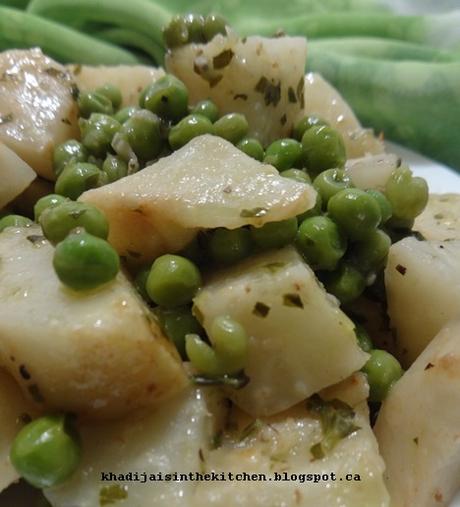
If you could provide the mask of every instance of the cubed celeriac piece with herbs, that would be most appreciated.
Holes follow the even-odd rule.
[[[122,100],[121,107],[130,106],[138,106],[139,96],[144,88],[165,74],[162,68],[151,67],[140,65],[128,66],[130,65],[108,66],[93,66],[73,64],[67,66],[73,79],[81,91],[92,91],[109,83],[120,89],[122,96]]]
[[[409,366],[447,322],[456,317],[460,317],[460,240],[444,241],[420,241],[411,237],[398,242],[390,248],[385,275],[385,282],[389,316],[395,335],[395,348],[398,357],[404,366]]]
[[[305,108],[299,118],[305,115],[314,116],[326,121],[342,135],[346,148],[347,158],[358,158],[367,155],[376,155],[384,152],[384,147],[383,142],[375,137],[372,130],[363,128],[353,111],[337,90],[319,74],[315,73],[308,73],[305,77]]]
[[[52,262],[54,249],[41,235],[41,230],[38,226],[19,229],[9,228],[0,234],[0,364],[16,378],[26,396],[34,401],[38,407],[75,413],[88,418],[109,418],[121,416],[137,407],[150,406],[174,395],[183,388],[187,381],[181,362],[174,347],[162,334],[158,326],[126,277],[120,272],[114,281],[99,289],[85,294],[73,292],[60,283],[54,271]]]
[[[313,461],[310,449],[324,438],[320,421],[302,403],[288,411],[270,418],[253,420],[229,402],[217,388],[192,389],[168,402],[159,410],[146,415],[133,415],[121,421],[100,426],[82,427],[83,446],[87,450],[81,467],[69,482],[46,492],[54,507],[68,507],[77,504],[81,507],[91,507],[102,504],[101,500],[117,499],[116,505],[122,507],[157,507],[246,506],[262,507],[281,504],[287,507],[328,507],[338,504],[348,507],[389,507],[389,498],[383,483],[384,464],[378,453],[377,444],[369,425],[366,402],[367,386],[362,374],[357,374],[322,394],[325,400],[340,399],[347,403],[354,412],[352,424],[360,427],[339,440],[334,448],[322,458]],[[222,473],[228,478],[230,474],[260,474],[267,477],[266,481],[246,481],[243,488],[240,481],[198,481],[130,483],[101,482],[102,473],[125,474],[129,471],[143,471],[146,475],[177,473],[192,474]],[[292,474],[313,474],[334,473],[337,479],[317,483],[294,481],[267,480],[275,477],[274,472]],[[358,476],[360,480],[353,481],[345,479]]]
[[[194,301],[194,311],[208,332],[215,316],[227,314],[242,325],[249,337],[249,351],[245,372],[250,381],[244,388],[228,393],[232,400],[243,409],[255,416],[275,414],[289,408],[317,391],[344,379],[364,365],[368,356],[359,348],[354,331],[354,324],[340,309],[337,301],[324,290],[311,270],[293,247],[253,257],[228,270],[219,272],[206,283]]]
[[[27,163],[20,158],[7,146],[0,142],[0,177],[2,184],[0,187],[0,209],[5,206],[23,192],[32,182],[36,178],[36,174]]]
[[[172,50],[166,56],[166,68],[184,82],[189,90],[191,104],[209,98],[216,103],[221,114],[230,113],[243,113],[249,122],[250,134],[266,145],[277,139],[289,136],[295,120],[304,106],[304,71],[307,53],[305,38],[295,37],[265,38],[256,36],[246,37],[241,39],[231,31],[227,36],[217,35],[209,44],[192,44]]]
[[[449,322],[432,341],[393,388],[381,408],[375,429],[381,453],[387,467],[385,475],[393,507],[404,507],[409,506],[426,507],[449,506],[453,497],[460,487],[460,441],[458,434],[460,395],[460,320]]]
[[[424,211],[417,217],[413,229],[421,233],[423,237],[429,240],[460,240],[460,194],[430,194],[428,203]]]
[[[34,416],[35,412],[31,404],[27,402],[23,396],[19,387],[12,377],[4,370],[0,368],[0,475],[0,492],[14,482],[19,479],[19,475],[13,467],[10,461],[9,457],[11,445],[14,438],[23,425],[28,421],[28,417]]]
[[[93,204],[104,212],[110,224],[109,240],[119,254],[133,261],[149,261],[162,254],[178,251],[189,243],[200,229],[223,227],[233,229],[248,225],[260,226],[267,222],[280,221],[297,215],[313,207],[317,195],[311,186],[281,177],[275,168],[261,163],[243,153],[224,139],[209,135],[204,135],[196,138],[180,149],[139,172],[104,187],[85,192],[79,200]]]
[[[53,151],[55,146],[70,138],[78,138],[78,109],[76,101],[77,88],[64,67],[43,54],[39,48],[27,50],[11,50],[0,53],[0,140],[15,152],[41,176],[49,180],[54,180],[53,163]]]

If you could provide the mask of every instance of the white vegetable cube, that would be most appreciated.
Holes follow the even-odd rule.
[[[347,377],[362,367],[368,356],[358,346],[354,331],[354,324],[340,309],[336,300],[325,292],[312,271],[292,246],[281,250],[260,255],[218,274],[204,286],[194,301],[196,315],[202,319],[205,329],[209,331],[214,318],[220,315],[229,315],[243,326],[250,337],[249,358],[245,372],[250,380],[246,387],[230,393],[232,400],[253,416],[276,414],[292,406],[316,392]]]
[[[380,450],[387,467],[385,475],[388,488],[391,495],[393,507],[415,506],[420,507],[451,506],[451,500],[460,487],[460,441],[459,436],[460,402],[460,321],[450,321],[431,342],[403,376],[395,385],[382,405],[375,428]],[[423,321],[423,311],[419,311],[419,316]]]
[[[395,349],[401,362],[406,366],[410,365],[448,321],[460,316],[460,240],[444,241],[419,241],[414,238],[407,238],[391,246],[385,273],[385,281],[389,314],[392,328],[395,332]]]
[[[295,120],[304,106],[304,72],[307,53],[306,40],[302,37],[265,38],[256,36],[239,39],[233,32],[226,37],[219,35],[207,44],[191,44],[171,51],[166,57],[166,68],[186,84],[190,92],[190,99],[192,103],[209,98],[216,103],[221,114],[231,113],[235,112],[245,114],[250,126],[250,135],[256,137],[264,144],[268,144],[276,139],[289,136]]]
[[[415,220],[414,229],[418,231],[428,240],[451,240],[453,239],[460,240],[460,194],[430,194],[428,203],[425,209]],[[455,178],[457,176],[451,175]]]
[[[8,228],[0,234],[0,364],[15,377],[25,395],[41,409],[71,412],[87,418],[107,419],[122,416],[136,408],[150,406],[173,396],[184,388],[188,380],[175,348],[165,337],[125,275],[120,272],[114,281],[89,293],[77,293],[62,285],[54,271],[52,263],[54,249],[43,237],[39,227]]]
[[[0,189],[0,209],[4,207],[16,197],[22,193],[32,182],[36,177],[36,173],[20,158],[10,149],[5,145],[0,142],[0,178],[3,183]]]
[[[260,226],[267,222],[283,220],[297,215],[314,206],[316,193],[311,186],[281,177],[276,169],[271,166],[262,164],[241,152],[230,143],[219,137],[206,135],[195,138],[179,150],[137,173],[100,188],[85,192],[79,199],[93,204],[105,213],[110,223],[109,240],[120,254],[138,262],[151,260],[164,253],[176,252],[188,244],[200,229],[223,227],[232,229],[251,224]]]
[[[27,50],[11,50],[0,53],[0,140],[15,152],[41,176],[49,180],[54,180],[53,164],[53,151],[55,146],[70,138],[78,138],[78,110],[75,94],[77,90],[66,69],[61,65],[43,54],[39,48]]]

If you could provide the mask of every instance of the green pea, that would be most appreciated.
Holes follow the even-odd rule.
[[[49,208],[41,215],[40,221],[45,237],[51,242],[55,244],[61,241],[73,230],[79,227],[84,228],[86,232],[103,239],[107,239],[109,230],[108,222],[104,214],[99,210],[90,204],[79,202],[68,201],[62,203],[55,207]]]
[[[236,146],[239,149],[247,155],[259,161],[263,160],[265,154],[261,143],[257,139],[253,138],[246,137],[239,141]]]
[[[184,45],[188,43],[188,29],[183,16],[176,15],[172,19],[168,25],[163,29],[163,38],[165,42],[166,47],[173,49]]]
[[[75,163],[67,166],[57,179],[55,186],[55,193],[75,200],[85,191],[100,186],[101,172],[97,166],[93,164],[83,163]]]
[[[264,163],[272,165],[281,171],[297,166],[302,156],[302,146],[297,140],[287,138],[285,139],[280,139],[275,141],[266,149]]]
[[[312,208],[301,214],[297,216],[298,222],[299,224],[303,222],[305,219],[318,216],[322,214],[322,200],[321,196],[318,192],[316,195],[315,205]]]
[[[297,218],[293,217],[279,222],[269,222],[258,228],[251,226],[250,229],[251,237],[252,241],[256,247],[263,249],[280,248],[293,242],[297,233]]]
[[[394,170],[386,184],[385,190],[385,194],[391,204],[393,211],[393,218],[401,220],[412,220],[424,210],[428,201],[428,186],[426,182],[423,178],[413,176],[411,170],[407,167],[402,166]]]
[[[210,345],[200,338],[199,334],[191,333],[186,335],[185,340],[186,355],[193,366],[199,373],[204,374],[210,377],[217,376],[225,374],[221,364],[214,350]]]
[[[321,216],[315,216],[304,220],[301,224],[298,231],[296,241],[297,247],[308,263],[314,270],[326,270],[331,271],[335,269],[339,261],[345,253],[347,245],[346,240],[336,224],[330,218]]]
[[[208,118],[197,114],[191,114],[182,119],[181,121],[171,128],[168,139],[171,148],[175,150],[180,148],[186,144],[192,139],[201,135],[212,133],[212,124]]]
[[[329,169],[320,173],[313,182],[313,186],[321,196],[323,204],[326,206],[330,199],[332,197],[341,190],[352,187],[353,186],[350,178],[344,170],[338,169]]]
[[[362,370],[367,376],[370,388],[370,393],[369,400],[375,402],[382,402],[387,396],[390,390],[396,382],[400,379],[404,372],[401,366],[395,357],[383,350],[377,349],[371,350],[371,356],[365,365]]]
[[[189,304],[192,300],[202,283],[201,275],[198,269],[192,262],[185,258],[180,256],[167,254],[157,258],[153,264],[148,277],[146,287],[147,292],[151,300],[158,305],[170,308]]]
[[[327,291],[337,297],[342,304],[346,304],[352,302],[360,296],[366,287],[366,279],[359,270],[347,263],[343,263],[336,272],[332,273],[327,279],[326,286]]]
[[[381,192],[373,189],[369,189],[365,191],[374,198],[379,205],[382,217],[381,224],[385,224],[392,216],[392,208],[391,204],[385,195]]]
[[[203,100],[199,102],[191,109],[190,114],[198,114],[207,117],[213,124],[219,117],[219,111],[215,103],[209,99],[207,100]]]
[[[125,139],[138,158],[144,162],[152,160],[160,154],[162,147],[160,119],[156,114],[144,109],[136,112],[122,125],[119,136]]]
[[[188,306],[181,306],[181,307],[170,309],[159,309],[156,314],[159,315],[161,326],[168,338],[173,342],[177,349],[183,360],[187,359],[185,347],[185,336],[188,334],[194,333],[198,334],[203,332],[203,329],[192,313]]]
[[[235,374],[243,370],[246,365],[248,352],[249,340],[248,336],[243,326],[229,316],[218,316],[212,322],[210,331],[211,341],[225,373],[230,375]]]
[[[73,139],[60,144],[54,149],[53,158],[53,164],[54,172],[58,177],[64,169],[69,163],[86,162],[89,154],[86,148],[79,142]]]
[[[227,24],[226,20],[222,17],[218,15],[211,14],[206,17],[204,23],[204,35],[207,42],[211,41],[216,35],[221,34],[225,36],[227,33],[227,27],[226,29]]]
[[[126,162],[119,157],[109,154],[106,158],[102,166],[102,171],[107,175],[108,183],[114,182],[128,175],[128,166]]]
[[[28,227],[33,224],[32,220],[26,217],[18,215],[7,215],[0,219],[0,233],[4,230],[9,227],[20,228],[24,227]]]
[[[299,121],[294,127],[293,132],[293,136],[296,140],[301,141],[304,134],[307,130],[314,126],[330,126],[327,122],[315,116],[306,116]]]
[[[252,247],[251,240],[251,234],[246,228],[240,228],[231,230],[223,228],[219,228],[213,231],[213,232],[208,240],[207,248],[210,256],[213,261],[219,264],[233,264],[247,257],[251,252]]]
[[[81,229],[77,229],[76,231],[71,233],[63,240],[56,247],[53,259],[53,265],[56,273],[61,282],[68,287],[77,291],[91,290],[103,285],[113,280],[116,276],[120,268],[120,263],[118,254],[108,242],[90,234]]]
[[[114,110],[112,103],[108,97],[104,94],[96,92],[80,92],[77,102],[79,108],[80,116],[84,118],[88,118],[94,113],[99,113],[107,115],[113,114]]]
[[[55,486],[64,482],[76,471],[80,461],[81,453],[80,440],[74,428],[70,426],[69,422],[64,415],[50,415],[39,418],[24,426],[14,439],[10,454],[11,462],[19,474],[29,483],[37,488],[47,488]]]
[[[188,32],[188,43],[202,43],[206,42],[204,31],[204,17],[200,15],[194,14],[187,14],[184,18],[185,22]]]
[[[364,327],[360,325],[356,325],[355,328],[355,332],[358,343],[358,344],[363,351],[369,353],[374,349],[373,344],[371,339],[369,335]]]
[[[304,171],[299,169],[292,168],[281,172],[281,176],[291,179],[298,182],[307,184],[311,184],[311,179],[309,175]]]
[[[37,222],[44,211],[49,208],[54,208],[67,201],[67,198],[57,194],[49,194],[39,199],[34,206],[34,217]]]
[[[353,247],[351,256],[355,264],[364,272],[368,272],[381,269],[384,265],[391,245],[391,239],[386,233],[379,229],[371,232],[365,241],[356,243]]]
[[[88,149],[90,153],[97,157],[105,158],[106,152],[110,149],[112,140],[114,136],[121,128],[120,123],[108,115],[93,113],[88,120],[82,119],[79,120],[79,124],[82,138],[82,144]]]
[[[379,205],[373,197],[364,191],[356,188],[351,188],[342,190],[334,195],[329,201],[327,209],[330,216],[353,240],[362,240],[369,236],[377,228],[381,221],[381,214]]]
[[[248,133],[249,129],[249,125],[245,116],[238,113],[231,113],[223,116],[213,124],[213,131],[214,135],[219,136],[234,144],[236,144],[244,138]]]
[[[309,129],[303,134],[301,142],[303,151],[303,159],[306,166],[311,173],[316,175],[327,169],[334,168],[341,168],[344,166],[346,159],[345,145],[341,136],[337,131],[327,126],[314,126]]]
[[[174,76],[170,74],[166,74],[146,88],[141,97],[140,104],[141,107],[149,110],[162,118],[176,122],[188,114],[188,91],[184,83]]]
[[[139,109],[139,108],[132,106],[128,106],[119,110],[114,116],[114,117],[120,124],[124,124],[127,120],[133,116],[133,114],[140,110]]]
[[[96,93],[104,96],[108,98],[112,104],[114,110],[117,110],[120,106],[122,102],[122,95],[120,89],[111,83],[107,83],[102,86],[96,89]]]

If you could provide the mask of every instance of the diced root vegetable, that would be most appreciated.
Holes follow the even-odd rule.
[[[460,241],[419,241],[411,237],[394,244],[390,249],[385,275],[385,280],[389,317],[395,333],[395,344],[398,357],[404,366],[409,366],[449,320],[460,316]]]
[[[6,77],[0,81],[0,140],[15,152],[41,176],[49,180],[54,180],[53,163],[53,151],[55,146],[70,138],[76,138],[79,134],[77,123],[78,109],[74,95],[75,85],[65,68],[42,53],[39,48],[28,50],[11,50],[0,53],[0,74]]]
[[[384,146],[382,141],[376,138],[372,130],[364,129],[355,115],[352,109],[336,89],[319,74],[315,73],[308,73],[305,78],[305,107],[298,119],[306,115],[316,116],[327,121],[331,126],[339,131],[343,137],[347,154],[347,158],[359,158],[368,155],[376,155],[384,152]]]
[[[216,103],[221,114],[237,112],[245,114],[250,126],[250,135],[257,138],[266,146],[276,139],[289,136],[295,120],[303,108],[304,96],[304,71],[307,52],[305,39],[298,37],[265,38],[256,36],[240,39],[232,32],[226,37],[219,35],[207,44],[190,44],[184,47],[172,50],[166,57],[166,67],[188,86],[192,104],[209,97]]]
[[[36,173],[20,158],[10,149],[0,142],[0,177],[2,184],[0,187],[0,209],[4,207],[12,201],[26,189],[36,177]]]
[[[216,274],[203,288],[194,300],[195,313],[201,317],[204,328],[209,332],[213,319],[220,315],[228,315],[243,326],[250,338],[247,365],[244,370],[250,380],[246,387],[229,393],[229,397],[239,406],[253,416],[262,416],[275,414],[292,406],[319,390],[342,380],[363,366],[369,356],[359,348],[354,331],[354,325],[340,309],[336,300],[325,292],[312,271],[292,246],[281,250],[253,257],[234,267]]]
[[[377,155],[370,155],[355,159],[351,159],[346,162],[345,169],[350,176],[354,186],[363,190],[374,189],[384,191],[386,183],[392,173],[400,164],[400,160],[395,154],[381,154]]]
[[[417,217],[413,229],[421,233],[423,237],[429,240],[436,240],[440,241],[453,239],[460,240],[460,194],[431,194],[429,198],[427,206],[423,212]]]
[[[53,248],[41,235],[41,229],[36,226],[20,229],[8,228],[0,234],[0,300],[0,364],[14,376],[27,396],[44,409],[75,413],[86,418],[106,419],[121,416],[138,407],[150,406],[174,395],[186,386],[187,378],[175,348],[162,334],[158,326],[126,277],[121,272],[113,282],[87,294],[75,293],[60,283],[52,267]]]
[[[164,75],[164,70],[161,68],[150,67],[139,65],[99,66],[73,65],[67,66],[71,74],[79,89],[86,91],[91,91],[108,83],[112,84],[119,88],[122,94],[123,99],[121,107],[130,106],[138,106],[140,93],[144,90],[144,88]]]
[[[460,398],[460,321],[456,320],[449,323],[433,340],[392,389],[381,407],[375,429],[381,454],[386,464],[386,481],[392,500],[392,505],[396,507],[410,506],[427,507],[438,505],[450,505],[452,498],[460,487],[460,441],[458,437],[458,429]],[[423,309],[419,309],[419,316],[423,316]]]
[[[196,138],[180,149],[139,172],[104,187],[87,191],[79,199],[91,203],[101,209],[108,218],[110,225],[109,240],[119,253],[132,261],[147,262],[162,254],[178,251],[189,243],[200,229],[223,227],[233,229],[246,225],[260,226],[267,222],[283,220],[297,215],[314,206],[316,193],[311,186],[284,178],[273,167],[265,165],[246,155],[224,139],[208,135]]]

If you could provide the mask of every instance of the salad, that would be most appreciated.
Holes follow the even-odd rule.
[[[319,74],[304,72],[308,46],[304,37],[240,37],[221,16],[176,15],[162,31],[167,50],[164,69],[134,64],[98,66],[58,63],[37,48],[5,50],[0,56],[0,209],[0,492],[20,479],[40,491],[39,505],[57,507],[237,506],[394,507],[448,505],[460,484],[457,402],[459,310],[459,196],[429,196],[428,184],[385,147],[382,136],[362,127],[343,97]]]

